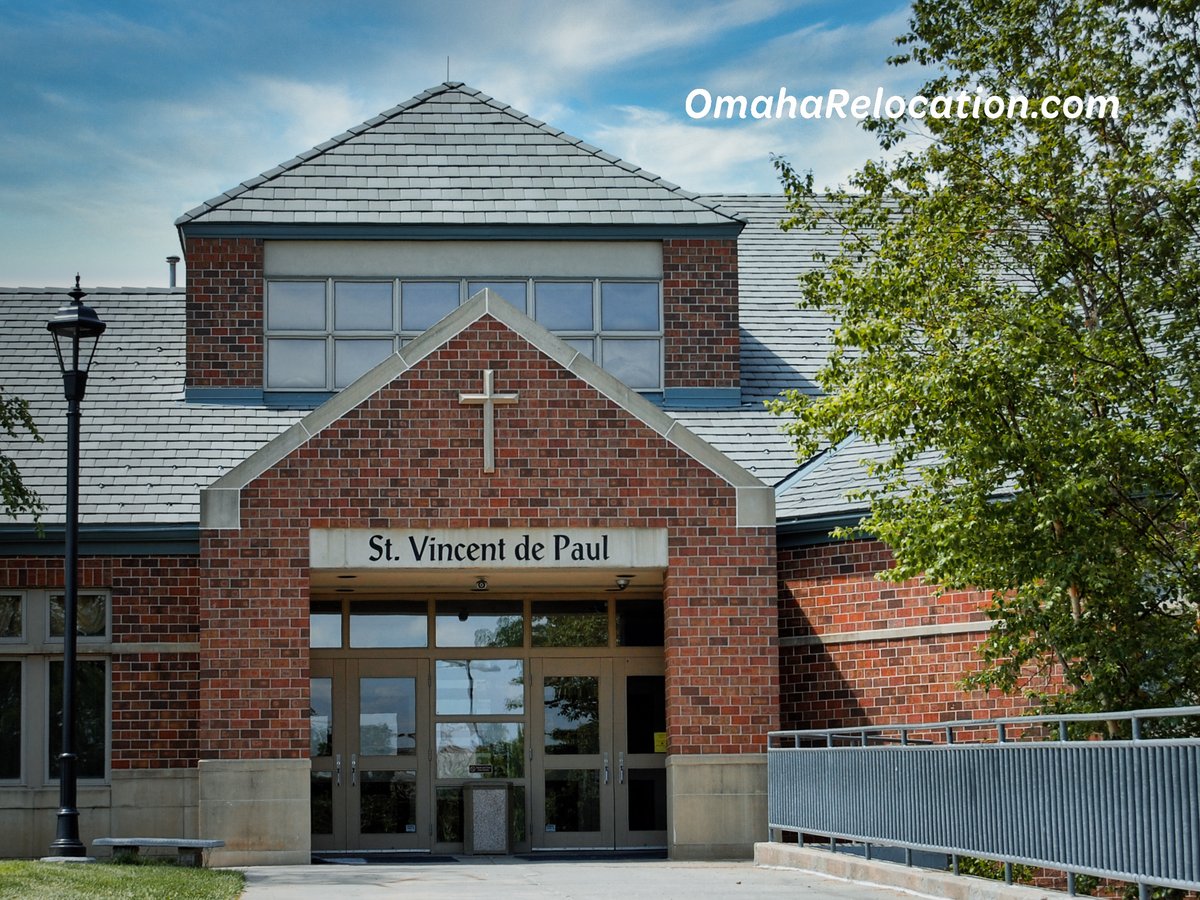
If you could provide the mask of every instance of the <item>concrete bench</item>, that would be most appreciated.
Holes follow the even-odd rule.
[[[181,864],[192,866],[202,865],[204,851],[225,846],[223,840],[171,838],[148,838],[144,837],[122,838],[95,838],[93,846],[113,847],[114,851],[123,850],[136,857],[141,848],[175,848]]]

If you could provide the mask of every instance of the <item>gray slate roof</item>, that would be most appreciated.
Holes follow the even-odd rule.
[[[832,233],[780,230],[777,223],[788,214],[781,195],[693,195],[457,83],[443,84],[186,214],[178,223],[293,222],[368,222],[386,206],[396,221],[430,223],[445,215],[488,224],[562,221],[574,223],[745,223],[739,239],[742,404],[733,408],[667,410],[671,415],[768,485],[779,485],[779,519],[803,519],[854,510],[843,497],[865,477],[858,459],[873,452],[853,445],[803,467],[765,401],[790,388],[816,393],[815,376],[828,352],[833,322],[823,314],[798,309],[797,274],[817,265],[812,254],[837,246]],[[85,403],[81,513],[85,522],[113,524],[185,524],[198,522],[198,491],[303,417],[308,410],[184,403],[184,295],[182,291],[93,288],[88,300],[108,323]],[[16,458],[23,475],[48,505],[46,522],[62,521],[64,434],[61,382],[43,323],[67,299],[63,290],[0,289],[0,387],[30,400],[45,443],[0,437],[0,449]]]
[[[855,435],[836,446],[825,448],[777,486],[777,518],[782,521],[805,517],[831,517],[853,511],[865,511],[866,504],[862,501],[847,502],[847,492],[875,486],[875,481],[868,476],[865,463],[884,460],[890,455],[884,447],[866,445]]]
[[[179,524],[198,521],[198,491],[300,419],[308,410],[184,403],[184,293],[158,289],[92,288],[88,300],[110,326],[102,341],[84,405],[82,511],[85,522]],[[776,226],[785,213],[783,197],[722,195],[705,199],[737,211],[748,223],[739,240],[743,402],[735,408],[670,410],[670,414],[769,486],[787,480],[777,508],[780,519],[826,515],[846,508],[845,490],[861,485],[864,474],[852,451],[791,478],[800,466],[779,418],[765,409],[764,401],[789,388],[814,391],[813,378],[827,351],[832,323],[822,315],[798,309],[795,274],[812,263],[813,251],[828,244],[828,236],[799,231],[784,233]],[[66,298],[64,290],[0,289],[0,383],[6,391],[29,398],[45,443],[0,438],[0,448],[14,456],[29,484],[42,495],[48,507],[46,522],[62,520],[64,435],[61,382],[44,324]]]
[[[799,230],[783,232],[778,224],[787,217],[786,201],[782,195],[709,195],[707,199],[735,212],[748,223],[738,239],[742,407],[734,409],[672,411],[672,415],[769,484],[776,484],[798,469],[795,448],[780,429],[785,420],[767,410],[764,403],[790,388],[817,394],[815,376],[828,353],[834,322],[825,314],[799,308],[798,274],[819,265],[813,260],[814,252],[834,250],[837,241],[829,234]]]
[[[796,229],[784,233],[778,224],[789,215],[782,195],[708,195],[709,200],[735,212],[748,223],[738,238],[742,386],[743,400],[756,402],[775,397],[782,389],[793,388],[812,394],[820,392],[814,378],[828,354],[835,321],[824,313],[799,309],[798,275],[821,266],[813,257],[818,252],[834,253],[839,242],[833,233]]]
[[[182,524],[198,522],[198,491],[293,423],[300,415],[294,411],[184,403],[184,295],[182,291],[94,288],[84,302],[94,307],[109,327],[100,341],[82,407],[80,512],[82,522],[114,524]],[[0,290],[0,384],[6,393],[26,398],[44,442],[0,436],[0,448],[15,459],[27,484],[39,493],[47,507],[44,522],[63,521],[66,411],[61,377],[45,323],[66,300],[65,291]]]
[[[529,116],[459,82],[446,81],[182,215],[176,222],[186,233],[189,226],[234,223],[249,225],[581,225],[738,226],[731,214],[673,184]]]
[[[185,293],[179,290],[91,288],[86,300],[108,325],[94,361],[83,406],[80,520],[96,524],[185,524],[198,522],[200,491],[306,415],[311,410],[185,402]],[[27,484],[39,493],[46,505],[45,523],[62,522],[64,501],[65,415],[61,378],[45,323],[67,299],[65,289],[0,289],[0,382],[6,393],[27,398],[44,442],[38,444],[22,434],[16,440],[0,434],[0,450],[14,458]],[[775,417],[753,402],[737,410],[669,412],[769,486],[794,466]]]

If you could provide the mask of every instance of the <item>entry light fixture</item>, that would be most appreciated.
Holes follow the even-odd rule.
[[[486,591],[490,588],[486,577],[481,576],[476,579],[474,590],[478,592]]]
[[[80,279],[77,274],[75,286],[68,294],[72,301],[61,306],[46,326],[50,332],[64,382],[64,392],[68,403],[77,404],[83,399],[86,389],[87,375],[97,347],[99,338],[106,329],[106,324],[100,320],[93,309],[81,302],[88,295],[80,288]]]
[[[626,590],[629,586],[633,577],[632,575],[622,574],[615,577],[615,591],[618,592]]]

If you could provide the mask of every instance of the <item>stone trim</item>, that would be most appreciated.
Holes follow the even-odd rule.
[[[789,647],[894,640],[986,632],[990,630],[992,624],[989,620],[979,622],[958,622],[933,625],[878,629],[818,635],[809,635],[781,638],[780,647]]]

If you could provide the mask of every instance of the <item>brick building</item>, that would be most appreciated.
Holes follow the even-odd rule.
[[[222,864],[305,861],[316,851],[460,852],[471,846],[478,788],[504,785],[512,851],[663,847],[675,858],[742,856],[765,834],[765,734],[772,729],[958,714],[970,700],[955,689],[986,626],[971,594],[933,600],[926,589],[875,582],[887,552],[873,542],[832,543],[829,527],[860,515],[843,497],[862,475],[853,445],[798,463],[763,401],[790,387],[813,391],[832,323],[795,307],[795,279],[825,236],[781,233],[782,197],[694,195],[458,83],[443,84],[194,209],[177,221],[187,269],[187,289],[90,289],[88,301],[107,323],[84,405],[79,678],[82,836],[153,834],[223,838]],[[3,291],[3,388],[29,399],[46,442],[4,444],[47,503],[44,536],[25,521],[0,527],[0,846],[11,856],[42,856],[53,835],[61,680],[62,400],[44,324],[65,299],[60,291]]]

